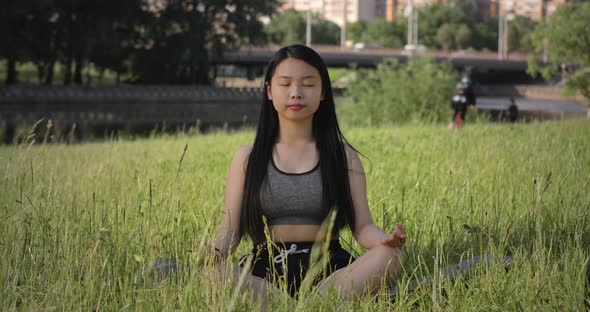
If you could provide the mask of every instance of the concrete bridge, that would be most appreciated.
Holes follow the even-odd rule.
[[[398,49],[375,48],[367,49],[341,48],[336,46],[312,46],[320,54],[329,67],[346,67],[355,66],[361,68],[374,68],[379,63],[387,59],[396,59],[401,62],[407,62],[408,58],[419,56],[427,56],[438,62],[449,62],[456,68],[460,70],[470,68],[475,79],[481,83],[526,83],[534,80],[526,73],[527,65],[527,56],[522,54],[509,54],[506,59],[499,60],[496,53],[472,52],[443,52],[439,51],[411,52]],[[217,65],[232,65],[240,67],[258,68],[266,66],[278,47],[245,47],[235,51],[226,52],[222,58],[214,62]]]
[[[41,120],[41,132],[50,119],[52,125],[51,134],[61,140],[73,133],[78,139],[82,138],[105,137],[105,130],[120,130],[130,133],[148,133],[156,128],[160,131],[167,129],[174,131],[179,127],[197,127],[201,129],[212,126],[239,126],[249,124],[255,124],[258,118],[261,96],[259,88],[218,88],[207,86],[134,86],[123,85],[119,86],[84,87],[80,86],[12,86],[0,88],[0,126],[5,127],[4,142],[10,142],[14,136],[19,137],[18,128],[28,128]]]

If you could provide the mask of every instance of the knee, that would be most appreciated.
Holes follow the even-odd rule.
[[[378,257],[386,261],[399,264],[403,263],[405,259],[405,255],[404,251],[400,248],[394,248],[383,245],[381,245],[374,248],[376,253],[378,254]]]

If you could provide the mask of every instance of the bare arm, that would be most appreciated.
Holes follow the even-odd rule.
[[[240,222],[240,216],[242,200],[244,189],[245,174],[247,163],[252,147],[250,146],[244,146],[237,151],[231,163],[227,177],[223,215],[217,233],[215,246],[224,258],[235,251],[241,239],[239,226]]]
[[[349,178],[351,195],[353,203],[356,222],[353,234],[358,243],[365,249],[371,249],[379,245],[384,244],[393,247],[401,247],[405,242],[405,234],[402,225],[396,225],[395,230],[392,234],[387,235],[379,227],[374,224],[368,205],[366,189],[366,176],[361,162],[356,151],[347,146],[347,155],[349,170]]]

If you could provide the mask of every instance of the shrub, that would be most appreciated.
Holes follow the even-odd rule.
[[[349,84],[347,93],[354,101],[345,111],[347,121],[360,126],[374,126],[395,123],[402,123],[410,121],[429,122],[439,122],[448,119],[450,112],[450,101],[455,83],[458,81],[459,75],[449,63],[435,64],[430,58],[423,57],[414,59],[402,64],[395,60],[388,60],[378,65],[376,70],[359,70],[356,81]]]

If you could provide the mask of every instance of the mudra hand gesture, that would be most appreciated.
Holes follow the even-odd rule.
[[[382,240],[382,244],[393,248],[400,248],[405,245],[406,241],[406,237],[405,230],[401,224],[396,224],[392,233],[388,235]]]

